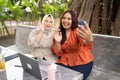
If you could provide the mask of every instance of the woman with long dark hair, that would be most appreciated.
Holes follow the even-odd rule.
[[[69,10],[67,11],[65,11],[62,15],[60,19],[60,25],[59,30],[56,31],[54,35],[54,40],[53,51],[58,57],[59,55],[59,58],[57,62],[57,64],[61,65],[76,71],[83,73],[84,77],[83,76],[83,80],[86,80],[91,71],[93,64],[94,57],[93,56],[91,52],[93,44],[93,38],[92,33],[87,23],[84,20],[84,26],[82,26],[78,25],[78,21],[77,17],[74,12],[75,11]]]

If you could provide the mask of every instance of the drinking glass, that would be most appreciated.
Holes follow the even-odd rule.
[[[2,53],[2,49],[0,49],[0,71],[5,70],[5,62],[4,55]]]
[[[5,70],[5,64],[4,55],[0,54],[0,70]]]

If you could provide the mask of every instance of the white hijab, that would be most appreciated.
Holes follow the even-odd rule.
[[[52,29],[54,25],[54,19],[52,15],[50,14],[48,14],[44,16],[42,20],[42,26],[44,26],[45,19],[50,16],[52,20]]]

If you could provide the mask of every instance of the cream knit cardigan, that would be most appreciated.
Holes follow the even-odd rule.
[[[54,55],[52,51],[51,48],[52,50],[53,41],[53,37],[54,31],[52,30],[51,29],[48,33],[50,34],[46,36],[46,33],[43,32],[42,39],[41,37],[40,41],[37,41],[36,38],[39,32],[39,29],[34,29],[36,30],[31,31],[28,39],[28,45],[32,46],[32,49],[31,54],[34,56],[41,58],[43,58],[43,57],[47,60],[51,62],[56,62],[58,58],[55,54]]]

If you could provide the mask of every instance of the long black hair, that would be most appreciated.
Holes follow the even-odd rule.
[[[63,16],[67,13],[70,13],[71,14],[72,22],[71,29],[72,31],[78,27],[78,20],[76,15],[73,10],[68,10],[66,11],[62,14],[62,15],[60,19],[60,26],[59,27],[62,33],[62,39],[61,44],[62,44],[66,41],[67,37],[66,36],[66,32],[62,25],[62,20]]]

